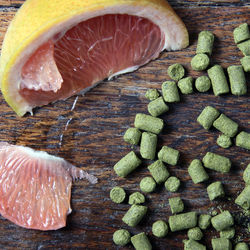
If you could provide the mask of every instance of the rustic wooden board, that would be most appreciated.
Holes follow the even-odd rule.
[[[234,64],[239,64],[239,60],[242,56],[233,42],[232,31],[239,24],[250,20],[249,6],[246,1],[206,1],[208,7],[201,0],[201,7],[194,1],[172,1],[176,11],[186,24],[190,34],[190,45],[187,49],[177,52],[165,52],[156,60],[136,71],[119,77],[111,81],[104,81],[98,86],[90,91],[84,96],[79,96],[74,110],[71,109],[76,97],[72,97],[65,101],[60,101],[40,109],[36,109],[33,116],[28,115],[19,119],[8,106],[0,94],[0,129],[1,127],[0,141],[6,141],[19,145],[24,145],[60,156],[93,174],[99,178],[99,184],[91,185],[85,181],[78,181],[74,183],[72,191],[72,204],[73,212],[68,217],[67,227],[57,231],[45,232],[24,229],[17,226],[0,216],[0,249],[117,249],[112,242],[112,233],[119,228],[127,228],[132,234],[147,231],[155,249],[183,249],[182,240],[186,238],[186,232],[170,233],[165,239],[157,239],[151,235],[151,224],[158,219],[167,219],[171,214],[167,199],[179,195],[183,198],[187,211],[195,210],[200,213],[206,213],[219,206],[223,209],[229,209],[237,217],[242,213],[241,209],[234,204],[234,199],[244,187],[242,176],[243,170],[250,161],[249,151],[234,146],[229,149],[219,148],[216,144],[216,139],[219,134],[217,130],[206,131],[197,124],[196,119],[203,108],[211,104],[240,124],[240,129],[250,132],[250,108],[249,93],[250,89],[249,74],[247,75],[248,89],[248,95],[239,98],[231,95],[216,98],[211,92],[204,94],[196,93],[192,95],[182,96],[181,102],[170,106],[170,111],[162,117],[166,123],[166,127],[159,139],[159,148],[163,145],[168,145],[181,151],[181,160],[177,167],[168,166],[170,173],[180,178],[182,182],[180,192],[173,194],[166,192],[163,187],[159,187],[157,192],[146,196],[149,209],[148,217],[137,227],[131,229],[121,222],[122,217],[129,206],[125,204],[115,205],[109,199],[109,192],[112,187],[119,185],[125,188],[128,194],[139,190],[139,182],[142,177],[149,175],[146,167],[149,162],[145,162],[142,167],[126,179],[117,178],[112,168],[119,159],[131,150],[131,147],[123,142],[122,135],[127,128],[133,125],[134,115],[139,112],[146,112],[147,100],[143,97],[147,88],[160,88],[163,81],[169,79],[166,72],[167,67],[173,63],[180,62],[185,66],[189,75],[196,77],[203,74],[191,71],[190,61],[195,52],[197,36],[200,31],[207,29],[213,31],[216,37],[212,63],[218,63],[225,67]],[[228,197],[218,202],[209,202],[206,192],[206,184],[193,185],[187,172],[187,167],[193,158],[201,159],[207,151],[215,152],[229,157],[233,163],[232,171],[228,174],[221,174],[208,170],[210,177],[209,183],[216,180],[222,180]],[[5,6],[0,13],[0,43],[3,39],[3,34],[14,13],[14,7],[24,1],[8,1],[0,0],[0,6]],[[249,243],[249,234],[247,230],[248,217],[242,215],[236,222],[236,234],[243,240]],[[210,238],[220,235],[211,228],[205,232],[204,243],[211,249]],[[65,126],[69,120],[69,125],[65,131]]]

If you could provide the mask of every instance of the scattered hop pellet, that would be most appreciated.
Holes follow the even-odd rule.
[[[228,228],[224,230],[220,231],[220,237],[223,238],[230,239],[234,238],[235,234],[235,228],[233,227],[229,227],[231,228]]]
[[[145,196],[139,192],[136,192],[132,193],[129,197],[129,201],[127,202],[131,205],[136,204],[141,204],[145,202]]]
[[[183,212],[184,208],[184,204],[180,197],[172,197],[174,198],[170,198],[168,199],[172,214],[180,213]]]
[[[237,45],[238,48],[240,49],[244,56],[250,56],[250,38],[249,40],[242,42],[238,44]]]
[[[184,243],[184,250],[206,250],[206,246],[205,246],[194,240],[185,240]]]
[[[218,110],[210,106],[206,106],[198,117],[197,120],[200,125],[203,126],[204,129],[209,130],[213,123],[219,115],[220,114]]]
[[[248,210],[250,207],[250,185],[246,185],[242,192],[241,192],[237,198],[236,197],[235,203],[243,208],[243,209]]]
[[[172,176],[168,178],[165,183],[165,187],[167,191],[172,192],[177,192],[180,186],[180,181],[177,177],[173,176]]]
[[[202,76],[198,77],[195,81],[195,86],[198,91],[203,93],[207,91],[211,88],[211,82],[208,76]]]
[[[156,187],[156,183],[152,177],[144,177],[140,182],[140,188],[142,192],[150,193],[154,191]]]
[[[213,250],[232,250],[232,245],[230,241],[230,240],[223,238],[215,238],[213,239],[212,240],[212,246]]]
[[[207,214],[202,214],[199,216],[198,225],[202,230],[205,230],[210,226],[211,222],[211,216]]]
[[[152,246],[148,238],[144,232],[140,233],[131,237],[131,241],[133,245],[136,250],[152,250]]]
[[[240,25],[236,28],[235,28],[233,32],[234,38],[235,43],[239,43],[248,39],[250,39],[250,34],[249,30],[248,25],[247,23],[244,23]]]
[[[142,157],[142,158],[147,159],[153,160],[155,157],[157,142],[157,135],[154,134],[149,132],[143,132],[142,134],[140,148],[140,153]]]
[[[219,65],[215,65],[209,69],[208,70],[208,75],[211,81],[213,90],[215,96],[220,96],[218,95],[229,93],[229,88],[225,74],[222,67]]]
[[[152,101],[158,98],[160,95],[157,89],[148,89],[146,92],[145,96],[148,100]]]
[[[211,219],[212,226],[218,231],[221,231],[234,225],[234,220],[232,216],[229,211],[225,211],[217,215]]]
[[[133,204],[123,217],[122,220],[123,222],[129,226],[134,227],[140,222],[145,215],[147,211],[147,207],[145,206]]]
[[[122,177],[126,177],[126,176],[137,168],[141,163],[141,161],[132,150],[130,153],[129,153],[125,156],[119,161],[115,164],[114,169],[114,170],[118,176]]]
[[[240,60],[242,65],[245,72],[250,72],[250,56],[245,56]]]
[[[211,152],[207,152],[205,156],[204,156],[202,160],[205,167],[222,173],[226,173],[230,171],[231,166],[231,162],[228,158]]]
[[[229,79],[231,91],[233,95],[238,95],[236,96],[245,95],[247,92],[247,87],[245,75],[242,66],[234,65],[227,67],[227,70],[229,78]]]
[[[183,230],[191,228],[196,227],[197,223],[197,213],[195,212],[186,212],[188,213],[177,214],[179,215],[174,215],[169,217],[169,225],[172,232]]]
[[[243,131],[239,133],[236,137],[236,146],[244,148],[250,150],[250,133],[248,133]]]
[[[248,245],[244,242],[239,242],[241,243],[237,243],[235,246],[234,250],[249,250],[249,249]]]
[[[141,137],[141,133],[139,129],[135,128],[128,128],[125,133],[123,137],[125,142],[135,145],[138,145],[139,142]]]
[[[155,181],[159,184],[166,181],[170,174],[169,173],[166,167],[162,161],[161,160],[157,160],[148,167],[149,170]]]
[[[207,187],[207,192],[210,200],[213,200],[217,198],[222,197],[225,195],[223,187],[221,182],[220,181],[216,181],[218,182],[215,182],[211,184]]]
[[[125,200],[126,196],[126,193],[123,188],[117,186],[117,187],[112,188],[110,192],[110,198],[113,202],[117,203],[121,203]]]
[[[250,185],[250,162],[245,170],[244,169],[243,175],[243,179],[247,185]]]
[[[129,243],[131,238],[130,234],[127,230],[123,229],[121,229],[116,231],[115,231],[113,235],[113,241],[116,245],[120,246],[124,246],[128,244]]]
[[[217,138],[217,141],[216,141],[219,146],[223,148],[229,148],[232,144],[231,138],[229,136],[222,134]]]
[[[230,137],[234,137],[237,134],[238,130],[238,124],[226,116],[227,115],[222,114],[214,121],[213,126],[218,130],[224,134]]]
[[[168,233],[168,226],[166,222],[162,220],[157,220],[159,221],[154,222],[152,226],[152,231],[153,235],[159,238],[161,238],[165,237]]]
[[[193,92],[193,79],[190,75],[189,77],[186,77],[178,81],[178,84],[177,84],[182,94],[192,94]]]
[[[149,115],[139,113],[139,114],[136,115],[134,123],[134,126],[139,129],[156,134],[158,134],[162,131],[164,124],[163,120],[159,118],[154,117]]]
[[[197,46],[196,53],[197,54],[204,53],[210,55],[212,54],[213,45],[214,41],[214,36],[211,32],[207,31],[203,31],[199,33]]]
[[[201,161],[197,159],[194,159],[191,163],[188,168],[188,172],[192,180],[195,184],[203,182],[209,179],[209,177],[204,168],[202,165]]]
[[[179,159],[180,155],[179,151],[170,147],[166,146],[163,146],[161,150],[158,153],[158,158],[164,162],[171,165],[176,165]]]
[[[193,70],[200,71],[207,69],[208,65],[209,65],[210,61],[209,57],[205,54],[201,53],[202,54],[198,54],[193,57],[191,61],[191,66]]]
[[[187,233],[188,237],[190,240],[194,240],[198,241],[202,239],[203,235],[203,234],[200,228],[199,227],[196,227],[189,229]]]
[[[169,66],[167,71],[170,78],[177,81],[183,78],[185,73],[185,69],[184,68],[181,64],[177,63],[175,64],[174,64],[170,66]]]
[[[161,115],[169,110],[169,108],[167,104],[165,103],[163,97],[160,97],[152,101],[148,104],[148,111],[152,116],[156,117]]]
[[[180,100],[180,98],[177,86],[175,82],[173,81],[164,81],[162,85],[162,93],[164,100],[165,101],[170,103],[175,102],[179,102]]]

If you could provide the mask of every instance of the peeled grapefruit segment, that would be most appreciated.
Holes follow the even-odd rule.
[[[31,112],[34,107],[41,106],[60,99],[64,99],[77,93],[86,91],[102,80],[113,76],[132,71],[158,57],[161,51],[182,49],[188,45],[188,33],[184,24],[165,0],[93,0],[85,1],[61,0],[57,1],[45,0],[30,0],[25,2],[12,22],[5,36],[0,63],[0,72],[1,90],[6,100],[18,115],[22,116],[27,112]]]
[[[92,183],[96,183],[97,179],[93,176],[80,169],[75,167],[63,159],[58,157],[53,156],[41,151],[35,151],[27,147],[11,145],[7,143],[0,143],[0,211],[1,215],[16,224],[24,228],[44,230],[56,230],[66,225],[66,217],[71,211],[70,203],[72,179],[82,178],[86,178]]]

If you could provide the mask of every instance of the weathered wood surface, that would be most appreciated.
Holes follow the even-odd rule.
[[[129,206],[125,204],[115,205],[109,199],[109,192],[111,188],[117,185],[124,187],[128,194],[139,190],[139,182],[142,177],[149,175],[146,167],[148,162],[126,179],[117,178],[112,168],[119,159],[131,150],[130,146],[123,142],[122,136],[125,130],[133,124],[135,114],[139,112],[146,113],[147,101],[143,96],[147,88],[160,88],[162,81],[169,79],[166,72],[167,67],[173,63],[180,62],[186,67],[189,75],[196,77],[202,74],[192,71],[190,67],[190,61],[195,52],[197,35],[202,30],[207,29],[213,31],[216,36],[215,45],[212,57],[212,61],[226,67],[232,64],[239,64],[239,60],[242,56],[233,41],[232,32],[233,28],[242,23],[250,20],[249,4],[245,1],[199,1],[201,5],[205,2],[209,6],[200,6],[194,1],[172,1],[171,2],[179,15],[186,24],[190,34],[190,45],[187,49],[177,52],[164,52],[161,57],[136,71],[119,77],[111,81],[105,81],[84,96],[80,96],[73,111],[71,109],[76,97],[72,97],[65,101],[60,101],[42,108],[35,110],[34,116],[28,116],[19,119],[0,95],[1,110],[0,115],[0,140],[20,145],[24,145],[60,156],[95,175],[99,178],[99,184],[91,185],[85,181],[78,181],[74,183],[72,190],[72,204],[73,212],[68,217],[67,227],[57,231],[45,232],[24,229],[17,226],[0,216],[0,249],[116,249],[112,242],[112,233],[119,228],[127,228],[132,234],[144,231],[149,233],[149,237],[155,249],[183,249],[182,240],[186,238],[186,232],[170,233],[163,239],[157,239],[151,235],[151,224],[158,219],[167,219],[171,214],[167,198],[179,195],[184,200],[186,211],[194,210],[200,213],[206,213],[219,206],[223,209],[230,209],[235,216],[240,215],[242,210],[234,204],[234,199],[244,186],[242,175],[243,170],[250,161],[249,151],[234,146],[229,149],[219,148],[216,144],[216,139],[220,132],[214,130],[206,131],[197,124],[196,119],[203,108],[207,105],[213,105],[240,125],[240,129],[250,132],[250,107],[249,94],[250,90],[249,75],[247,75],[248,89],[248,95],[239,98],[231,95],[216,97],[211,93],[182,96],[181,102],[170,106],[170,111],[163,116],[167,126],[159,138],[159,148],[163,145],[169,145],[181,151],[181,160],[177,167],[168,167],[170,173],[180,178],[182,182],[180,192],[173,194],[166,192],[163,187],[159,187],[157,192],[147,195],[148,217],[137,227],[131,229],[122,223],[121,218]],[[206,184],[193,185],[187,172],[187,167],[193,158],[201,159],[207,151],[215,152],[229,157],[233,163],[232,171],[228,174],[221,174],[208,170],[210,177],[209,183],[216,180],[222,181],[225,187],[227,197],[219,202],[209,202],[206,192]],[[0,39],[1,43],[7,26],[13,17],[15,10],[23,1],[12,1],[0,0],[0,16],[1,20],[0,29],[1,34]],[[242,216],[236,222],[236,235],[249,244],[249,234],[247,230],[247,223],[250,217]],[[211,228],[206,231],[203,242],[211,249],[210,238],[220,235]],[[70,119],[69,125],[65,131],[65,126]],[[132,249],[128,247],[122,249]]]

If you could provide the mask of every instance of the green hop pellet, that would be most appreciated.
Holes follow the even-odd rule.
[[[221,182],[220,181],[216,181],[218,182],[215,182],[211,184],[207,187],[207,192],[210,200],[213,200],[217,198],[222,197],[225,195],[223,187]]]
[[[204,129],[209,130],[213,123],[219,115],[220,114],[218,110],[210,106],[206,106],[198,117],[197,120],[198,122]]]
[[[233,95],[238,95],[236,96],[245,95],[247,92],[247,87],[245,75],[242,66],[234,65],[227,67],[227,70],[229,78],[229,79],[231,91]]]
[[[169,225],[172,232],[183,230],[196,227],[197,223],[197,213],[195,212],[186,212],[188,213],[177,214],[179,215],[174,215],[169,217]]]
[[[237,45],[238,48],[240,49],[244,56],[250,56],[250,39],[248,40],[247,40],[238,44]]]
[[[250,39],[250,34],[249,30],[248,25],[247,23],[244,23],[240,25],[236,28],[235,28],[233,32],[234,38],[235,43],[239,43],[248,39]]]
[[[209,57],[205,54],[201,53],[202,54],[198,54],[193,57],[191,61],[191,66],[193,70],[200,71],[207,69],[208,65],[209,65],[210,61]]]
[[[245,56],[241,59],[240,60],[242,65],[245,72],[250,72],[250,56]]]
[[[202,228],[200,229],[205,230],[210,226],[211,222],[211,216],[207,214],[201,214],[199,217],[198,224],[199,228]]]
[[[140,153],[142,157],[142,158],[147,159],[153,160],[155,157],[157,142],[157,135],[154,134],[149,132],[143,132],[142,134],[140,148]]]
[[[211,219],[212,226],[218,231],[221,231],[234,225],[234,220],[232,216],[229,211],[225,211],[217,215]]]
[[[152,101],[158,98],[160,95],[157,89],[148,89],[146,92],[145,96],[148,100]]]
[[[128,128],[125,133],[123,137],[125,142],[127,142],[134,145],[138,145],[139,142],[141,137],[141,133],[139,129],[135,128]]]
[[[159,221],[154,222],[152,226],[152,231],[153,235],[159,238],[161,238],[165,237],[168,233],[168,226],[166,222],[162,220],[157,220]]]
[[[131,205],[136,204],[141,204],[145,202],[145,196],[139,192],[136,192],[132,193],[129,197],[129,201],[127,202]]]
[[[116,245],[120,246],[124,246],[128,244],[129,243],[131,238],[130,234],[127,230],[123,229],[121,229],[116,231],[115,231],[113,235],[113,241]]]
[[[186,240],[184,243],[184,250],[206,250],[206,246],[205,246],[194,240]]]
[[[237,123],[233,121],[225,115],[223,114],[222,114],[214,121],[213,126],[218,130],[224,134],[230,137],[234,137],[237,134],[238,130],[238,125]]]
[[[229,136],[222,134],[217,138],[216,144],[217,143],[220,147],[225,148],[229,148],[232,144],[231,138]]]
[[[174,198],[170,198],[168,199],[172,214],[180,213],[183,212],[184,208],[184,204],[180,197],[172,197]]]
[[[148,238],[144,232],[140,233],[131,237],[131,241],[133,245],[136,250],[152,250],[152,246]]]
[[[167,71],[170,78],[177,81],[183,78],[185,73],[185,69],[184,68],[181,64],[177,63],[175,64],[174,64],[170,66],[169,66]]]
[[[208,76],[202,76],[198,77],[195,81],[195,86],[198,91],[203,93],[207,91],[211,88],[211,81]]]
[[[232,245],[230,241],[230,240],[223,238],[215,238],[213,239],[212,240],[212,246],[213,250],[232,250]]]
[[[229,227],[231,228],[228,228],[224,230],[220,231],[220,237],[223,238],[230,239],[234,238],[235,234],[235,228],[233,227]]]
[[[126,193],[123,188],[117,186],[117,187],[112,188],[110,192],[110,198],[113,202],[117,203],[121,203],[125,200],[126,196]]]
[[[152,101],[148,104],[148,111],[152,116],[156,117],[161,115],[169,110],[169,108],[167,104],[165,103],[163,97],[160,97]]]
[[[207,152],[205,156],[203,157],[202,161],[204,165],[206,168],[214,170],[222,173],[226,173],[230,171],[231,166],[231,162],[228,158],[211,152]]]
[[[177,192],[180,186],[180,181],[177,177],[173,176],[172,176],[168,178],[165,183],[165,187],[167,191],[172,192]]]
[[[173,81],[164,81],[162,85],[162,94],[165,102],[173,103],[174,102],[179,102],[180,100],[180,98],[177,86],[175,82]]]
[[[204,168],[202,165],[201,161],[197,159],[194,159],[191,163],[188,168],[188,172],[192,180],[195,184],[203,182],[209,179],[209,177]]]
[[[173,166],[176,165],[179,159],[180,155],[179,151],[170,147],[164,146],[163,146],[161,150],[158,153],[158,158],[164,162],[168,164],[173,165]]]
[[[140,188],[142,192],[144,192],[149,193],[154,191],[156,187],[156,183],[152,177],[144,177],[140,182]]]
[[[125,156],[119,161],[115,164],[114,169],[114,170],[118,176],[122,177],[126,177],[126,176],[137,168],[141,163],[141,161],[132,150],[130,153],[129,153]]]
[[[189,77],[186,77],[178,81],[178,84],[177,84],[182,94],[192,94],[193,92],[193,79],[190,75]]]
[[[249,250],[249,249],[248,245],[244,242],[239,242],[241,243],[237,243],[234,249],[237,250]]]
[[[220,96],[218,95],[229,93],[229,88],[225,74],[223,68],[219,65],[215,65],[209,69],[208,70],[208,75],[211,81],[213,90],[215,96]]]
[[[122,219],[123,222],[129,226],[134,227],[141,221],[147,212],[147,207],[145,206],[134,204],[130,207],[130,208],[125,214]]]
[[[236,137],[236,146],[244,148],[250,150],[250,133],[248,133],[243,131],[239,133]]]
[[[247,185],[250,185],[250,162],[245,170],[244,169],[243,175],[243,179]]]
[[[194,240],[198,241],[202,239],[203,235],[203,234],[200,228],[199,227],[196,227],[189,229],[187,233],[188,237],[190,240]]]
[[[149,170],[152,176],[156,182],[158,184],[159,184],[166,181],[170,174],[169,173],[166,167],[162,161],[161,160],[157,160],[149,166],[148,167]]]
[[[164,126],[164,123],[162,119],[158,118],[148,115],[140,113],[136,115],[134,123],[134,126],[139,129],[156,134],[159,134],[162,130]]]
[[[207,31],[203,31],[199,33],[197,46],[196,50],[196,54],[204,53],[210,55],[212,54],[213,45],[214,41],[214,36],[211,32]]]
[[[235,202],[235,203],[243,208],[243,209],[248,210],[250,207],[250,185],[247,185],[239,195],[236,199]]]

